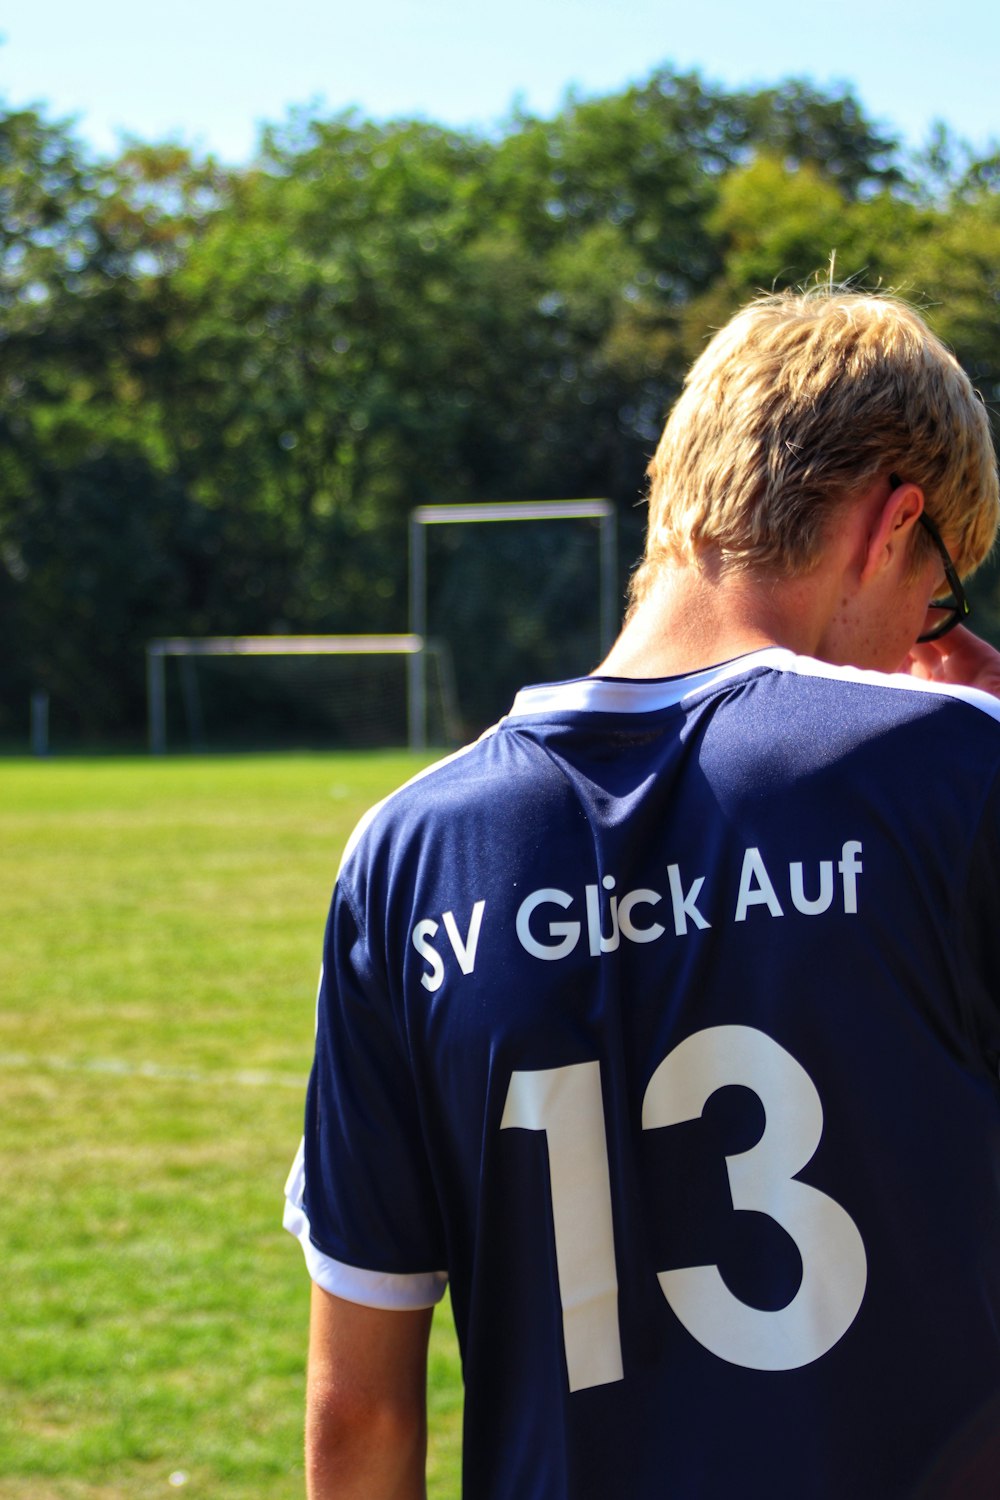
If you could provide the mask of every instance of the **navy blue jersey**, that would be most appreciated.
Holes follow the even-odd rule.
[[[289,1181],[286,1217],[318,1282],[339,1296],[378,1307],[429,1306],[450,1282],[466,1380],[466,1500],[625,1500],[914,1496],[990,1427],[1000,1391],[1000,704],[982,694],[824,665],[774,648],[689,677],[645,682],[595,678],[525,690],[496,729],[394,794],[365,820],[344,856],[329,919],[303,1146]]]

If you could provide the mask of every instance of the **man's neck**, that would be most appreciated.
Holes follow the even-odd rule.
[[[777,644],[802,654],[813,654],[819,640],[825,592],[816,576],[790,579],[758,576],[745,571],[704,569],[680,564],[664,572],[628,618],[621,634],[595,675],[646,678],[681,675]]]

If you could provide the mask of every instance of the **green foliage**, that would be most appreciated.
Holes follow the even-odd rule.
[[[825,275],[898,288],[930,307],[990,401],[997,400],[997,154],[978,157],[941,126],[915,159],[868,120],[850,90],[823,93],[803,80],[738,92],[663,67],[642,83],[601,99],[570,96],[551,120],[517,115],[492,138],[413,121],[371,122],[350,111],[324,120],[302,110],[263,132],[255,161],[229,172],[174,145],[128,143],[114,161],[93,161],[65,125],[28,110],[0,112],[0,620],[9,648],[0,664],[0,739],[22,734],[31,689],[48,687],[60,733],[96,741],[141,733],[143,644],[150,635],[406,628],[406,515],[420,502],[610,495],[629,518],[664,414],[705,334],[753,292]]]
[[[899,161],[899,143],[894,137],[880,134],[866,118],[850,88],[831,96],[821,93],[808,81],[791,80],[775,88],[765,89],[750,97],[746,105],[746,115],[755,147],[783,162],[790,171],[812,168],[837,185],[847,202],[867,197],[875,191],[902,185],[905,179]]]
[[[834,253],[845,228],[846,205],[843,193],[811,163],[792,171],[774,156],[761,155],[745,167],[731,172],[722,184],[719,202],[710,222],[727,244],[726,277],[742,299],[749,291],[769,285],[792,285],[802,280]]]

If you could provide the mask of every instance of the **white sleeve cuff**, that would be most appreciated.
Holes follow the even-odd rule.
[[[445,1271],[399,1274],[368,1270],[333,1259],[315,1246],[310,1237],[310,1223],[301,1202],[304,1174],[301,1146],[287,1182],[283,1221],[284,1227],[300,1242],[311,1278],[325,1290],[346,1300],[370,1307],[390,1310],[414,1310],[434,1306],[441,1300],[447,1287],[448,1277]]]

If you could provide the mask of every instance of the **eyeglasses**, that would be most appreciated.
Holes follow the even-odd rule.
[[[929,534],[940,557],[950,593],[946,598],[932,600],[928,607],[926,629],[916,638],[920,644],[938,639],[968,618],[971,612],[971,607],[952,559],[936,525],[925,512],[921,511],[918,520]],[[890,474],[890,481],[895,489],[903,482],[897,474]]]

